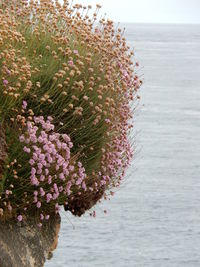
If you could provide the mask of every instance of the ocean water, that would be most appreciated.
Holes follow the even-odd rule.
[[[139,74],[143,76],[144,84],[141,90],[141,99],[140,106],[137,112],[135,125],[137,132],[136,140],[138,152],[125,180],[120,189],[110,201],[105,201],[100,205],[96,207],[97,217],[93,218],[87,214],[80,218],[73,217],[70,213],[62,212],[62,223],[58,247],[52,259],[45,264],[46,267],[171,267],[200,267],[200,261],[200,25],[145,25],[126,24],[126,34],[127,40],[134,49],[137,58],[140,62],[140,69]],[[107,209],[108,213],[104,214],[103,209]]]

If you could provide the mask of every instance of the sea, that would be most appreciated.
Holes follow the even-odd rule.
[[[135,59],[141,63],[137,73],[143,79],[144,83],[140,91],[141,100],[137,107],[134,119],[134,125],[136,149],[135,157],[120,188],[110,200],[104,201],[95,207],[97,217],[93,218],[87,213],[79,219],[67,212],[61,211],[62,222],[57,249],[53,252],[53,258],[45,263],[45,267],[200,267],[200,261],[200,25],[146,24],[121,24],[120,26],[125,28],[125,35],[130,46],[135,51]],[[104,209],[108,210],[106,215]]]

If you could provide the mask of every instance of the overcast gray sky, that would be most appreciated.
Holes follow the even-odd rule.
[[[101,13],[107,13],[107,17],[117,22],[134,22],[167,23],[200,23],[200,0],[74,0],[74,3],[78,3],[95,5],[97,3],[101,4],[103,8],[102,7]]]

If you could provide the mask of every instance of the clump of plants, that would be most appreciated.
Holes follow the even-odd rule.
[[[23,0],[1,1],[0,10],[0,135],[5,138],[6,154],[0,162],[0,218],[8,219],[14,217],[20,221],[31,215],[37,217],[39,227],[53,213],[57,213],[62,205],[76,215],[81,215],[93,206],[100,199],[110,193],[111,189],[119,186],[133,155],[133,151],[129,136],[132,126],[132,120],[134,104],[138,97],[137,92],[142,82],[136,74],[135,69],[139,64],[132,59],[133,53],[127,45],[121,29],[114,29],[113,22],[105,18],[97,19],[100,6],[96,4],[96,11],[90,16],[91,6],[73,5],[67,0],[61,5],[58,1],[44,0]]]

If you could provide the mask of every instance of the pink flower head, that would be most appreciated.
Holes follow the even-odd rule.
[[[6,71],[9,76],[11,75],[11,71],[7,69]]]
[[[44,196],[45,194],[45,192],[43,188],[40,188],[40,192],[41,196]]]
[[[25,151],[23,152],[30,153],[31,149],[30,151],[30,148],[27,148],[25,145],[23,149]]]
[[[31,184],[34,185],[38,186],[39,185],[39,181],[38,180],[35,176],[31,176]]]
[[[86,192],[87,186],[86,188],[86,183],[84,182],[82,183],[82,187]]]
[[[20,142],[24,142],[25,140],[24,134],[23,136],[22,134],[19,138]]]
[[[27,102],[25,101],[23,101],[22,108],[25,109],[27,108]]]
[[[41,202],[39,200],[36,205],[38,209],[39,208],[41,207]]]
[[[46,215],[45,218],[47,220],[49,220],[50,216],[51,215]]]
[[[46,202],[49,203],[52,198],[52,194],[48,193],[46,196]]]
[[[77,162],[79,163],[77,164],[80,169],[82,167],[82,163],[81,162]]]
[[[69,60],[68,63],[69,65],[73,65],[74,64],[72,60]]]
[[[61,173],[60,172],[59,177],[61,180],[65,180],[65,177],[63,173]]]
[[[57,214],[60,210],[60,207],[58,203],[55,204],[55,210]]]
[[[38,194],[38,192],[36,191],[34,191],[34,195],[37,196]]]
[[[46,118],[50,121],[53,121],[53,118],[50,116],[49,116]]]
[[[8,85],[8,81],[5,79],[4,78],[3,83],[4,85]]]
[[[68,143],[70,149],[71,148],[73,147],[73,143],[71,142]]]
[[[62,136],[65,141],[66,142],[70,142],[70,138],[67,134],[63,134]]]
[[[50,174],[48,177],[48,184],[51,184],[52,182],[52,176]]]
[[[32,176],[34,176],[36,173],[36,169],[34,168],[32,168],[31,171]]]
[[[30,165],[34,165],[35,163],[36,162],[32,159],[30,159],[29,162]]]
[[[23,219],[22,215],[18,215],[17,218],[17,219],[20,223]]]

